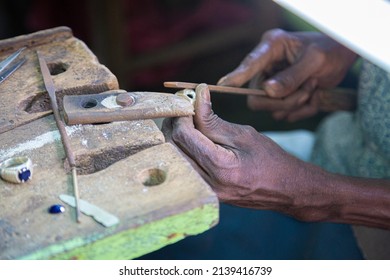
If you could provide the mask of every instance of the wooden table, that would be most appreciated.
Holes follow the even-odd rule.
[[[119,224],[107,228],[89,216],[82,214],[80,223],[75,222],[75,209],[65,204],[65,212],[61,214],[50,214],[47,209],[54,204],[63,204],[59,198],[61,194],[73,195],[71,175],[44,87],[35,52],[39,50],[47,59],[54,81],[60,106],[63,95],[97,93],[119,88],[116,78],[105,66],[101,65],[85,44],[73,36],[68,28],[62,27],[0,41],[0,59],[5,57],[21,46],[28,46],[24,53],[28,61],[7,80],[0,85],[0,161],[16,156],[27,156],[33,161],[33,178],[24,184],[15,184],[0,180],[0,259],[132,259],[153,251],[192,235],[200,234],[217,224],[219,216],[218,199],[211,189],[173,145],[166,143],[163,135],[153,120],[128,121],[91,125],[80,125],[68,126],[67,130],[78,167],[80,198],[103,209],[119,218]]]

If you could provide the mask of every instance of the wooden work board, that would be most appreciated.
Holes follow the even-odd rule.
[[[74,37],[71,30],[66,27],[59,27],[0,41],[0,61],[23,46],[27,48],[20,55],[28,60],[13,74],[0,85],[0,133],[4,132],[39,118],[51,113],[50,100],[44,86],[36,52],[40,52],[47,62],[55,85],[58,102],[61,108],[63,95],[73,95],[93,93],[98,93],[119,88],[117,78],[105,66],[101,64],[84,42]]]
[[[119,223],[107,228],[90,216],[82,214],[80,224],[75,221],[75,209],[58,199],[61,194],[73,195],[72,178],[56,124],[47,104],[44,87],[35,53],[38,49],[47,59],[48,63],[65,65],[66,71],[52,74],[58,93],[57,97],[60,104],[64,95],[96,93],[119,88],[116,78],[105,66],[101,65],[87,46],[74,37],[68,28],[61,27],[11,39],[0,41],[0,54],[2,58],[22,46],[28,46],[25,55],[29,57],[27,62],[0,86],[1,97],[0,128],[0,162],[15,156],[27,156],[33,161],[33,178],[22,184],[15,184],[0,180],[0,259],[129,259],[136,258],[192,235],[200,234],[217,224],[219,217],[219,206],[217,197],[210,187],[172,144],[166,143],[163,135],[153,120],[125,121],[100,124],[75,125],[65,127],[76,159],[80,198],[106,211],[119,219]],[[63,204],[66,212],[59,214],[50,214],[47,209],[54,204]]]

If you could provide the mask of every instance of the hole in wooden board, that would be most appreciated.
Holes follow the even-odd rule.
[[[28,113],[36,113],[49,111],[52,109],[51,106],[51,102],[49,97],[46,93],[44,94],[40,94],[36,96],[27,99],[22,102],[19,106],[21,110],[23,110]]]
[[[58,75],[65,72],[69,67],[70,66],[62,62],[57,62],[55,63],[49,63],[48,66],[50,73],[53,76]]]
[[[156,186],[161,184],[165,182],[167,175],[166,171],[162,170],[158,168],[153,168],[142,171],[139,175],[139,178],[143,185],[149,187]]]
[[[112,146],[98,151],[86,151],[83,153],[75,153],[75,157],[78,175],[83,175],[91,174],[103,170],[107,168],[118,161],[135,154],[145,149],[154,146],[152,145],[147,145],[143,146],[131,145],[125,146],[119,145],[117,146],[113,144]],[[71,171],[67,158],[65,158],[64,165],[66,171],[69,172]],[[88,145],[88,142],[84,144]]]
[[[35,113],[48,112],[52,110],[51,105],[50,96],[46,93],[42,94],[39,94],[33,97],[27,99],[20,103],[19,106],[20,109],[23,110],[28,113]],[[65,63],[61,62],[56,62],[54,63],[49,63],[48,66],[51,75],[55,76],[60,74],[66,72],[69,67],[69,65]],[[62,104],[59,98],[58,102],[59,108],[62,108]],[[58,95],[58,92],[55,93]]]

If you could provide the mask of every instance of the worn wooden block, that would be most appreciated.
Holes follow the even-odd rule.
[[[80,198],[98,206],[119,218],[121,223],[111,227],[105,227],[91,217],[82,215],[80,224],[75,221],[75,209],[65,204],[66,213],[54,215],[48,212],[50,205],[62,203],[58,197],[62,194],[74,195],[72,179],[58,130],[51,112],[50,102],[44,86],[36,54],[37,49],[46,58],[57,90],[57,98],[61,110],[63,96],[100,93],[118,89],[117,79],[105,66],[101,65],[84,43],[73,37],[70,28],[62,27],[0,41],[0,59],[23,46],[27,47],[23,54],[28,61],[0,86],[0,162],[14,156],[27,156],[33,161],[33,178],[24,184],[13,184],[0,179],[0,259],[129,259],[138,257],[189,236],[201,233],[218,223],[218,199],[211,189],[191,166],[172,145],[166,143],[161,132],[152,120],[124,121],[87,125],[68,126],[67,130],[77,165]]]
[[[11,156],[26,155],[33,161],[33,179],[24,184],[12,184],[0,180],[0,259],[7,259],[129,259],[138,257],[188,236],[203,233],[218,222],[218,199],[209,187],[191,166],[172,145],[165,143],[162,134],[152,120],[144,121],[119,122],[97,125],[78,125],[66,127],[80,170],[79,182],[80,198],[96,205],[118,217],[121,221],[118,225],[107,228],[98,223],[92,217],[81,215],[81,223],[76,223],[74,209],[65,205],[66,213],[54,215],[48,213],[48,208],[54,204],[60,203],[59,194],[73,194],[71,176],[68,172],[64,151],[52,116],[48,116],[0,134],[0,161]]]
[[[47,62],[55,84],[58,102],[61,109],[63,95],[97,93],[119,88],[117,79],[104,65],[100,64],[96,57],[82,41],[74,37],[71,30],[66,27],[59,27],[0,41],[0,59],[3,59],[13,52],[21,47],[26,47],[22,54],[27,60],[18,70],[0,85],[0,133],[7,131],[51,113],[50,99],[45,89],[36,54],[38,49]]]

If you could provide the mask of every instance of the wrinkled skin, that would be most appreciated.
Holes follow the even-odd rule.
[[[317,88],[332,88],[341,82],[350,67],[356,59],[356,54],[323,34],[312,32],[286,32],[278,28],[265,33],[260,43],[242,62],[235,70],[220,79],[218,85],[240,87],[250,80],[251,87],[260,87],[264,89],[269,97],[276,98],[275,102],[265,102],[263,98],[254,96],[247,97],[248,106],[253,110],[263,110],[272,111],[274,118],[294,121],[312,116],[319,111],[318,105],[319,95],[315,93]]]
[[[256,131],[251,127],[226,122],[213,113],[211,106],[209,89],[204,83],[196,88],[195,116],[170,119],[166,119],[163,124],[163,131],[166,139],[177,147],[199,172],[204,179],[209,183],[222,201],[238,206],[259,209],[276,210],[304,221],[330,221],[365,225],[390,229],[390,185],[389,180],[354,178],[328,173],[318,167],[300,160],[288,154],[270,139]]]

